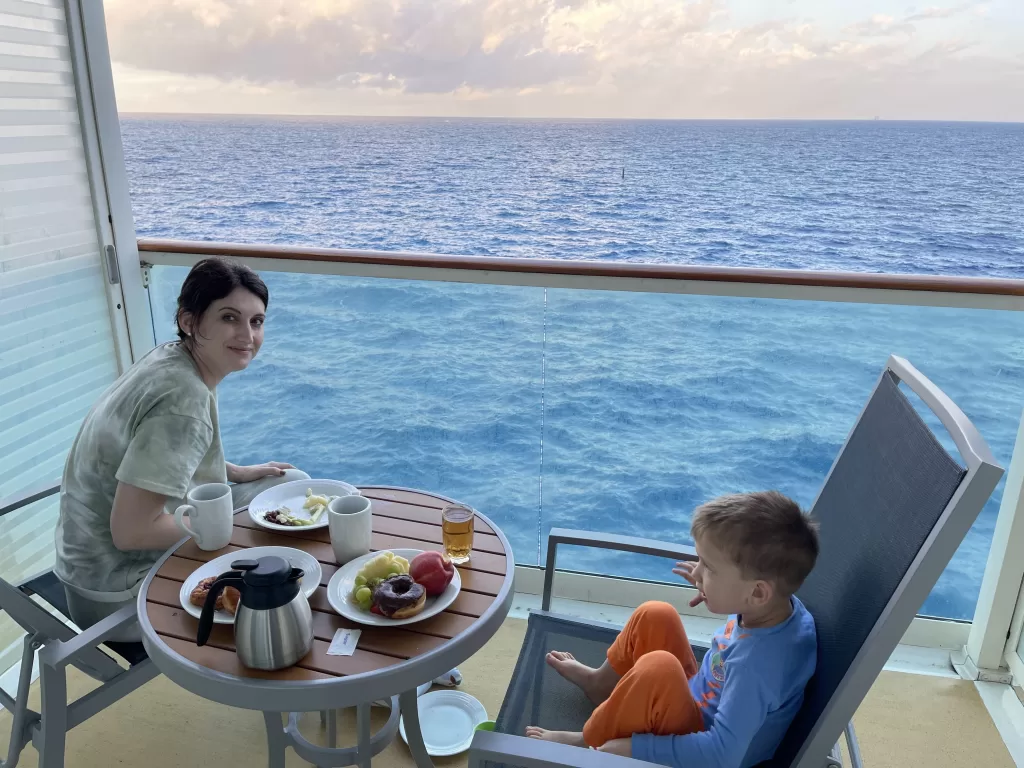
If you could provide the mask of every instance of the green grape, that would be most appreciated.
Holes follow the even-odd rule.
[[[393,563],[388,570],[389,575],[397,575],[402,574],[405,572],[399,563]]]
[[[364,586],[357,590],[355,596],[357,601],[364,604],[370,603],[372,599],[372,592],[369,588]]]
[[[365,576],[361,575],[357,575],[355,579],[355,585],[357,588],[365,586],[367,584],[367,580]]]

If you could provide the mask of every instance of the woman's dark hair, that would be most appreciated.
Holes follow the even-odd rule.
[[[201,318],[213,302],[225,298],[237,288],[245,288],[261,300],[266,308],[268,306],[269,294],[268,288],[257,273],[245,265],[216,257],[210,257],[202,260],[194,265],[183,283],[177,302],[176,323],[179,338],[184,342],[188,337],[181,326],[182,313],[189,313],[193,319],[193,327],[197,327]]]

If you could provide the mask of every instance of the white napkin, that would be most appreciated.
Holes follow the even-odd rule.
[[[356,649],[361,632],[361,630],[347,629],[338,629],[335,634],[327,651],[327,655],[346,656],[351,656]]]

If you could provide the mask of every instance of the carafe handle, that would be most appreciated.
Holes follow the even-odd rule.
[[[240,571],[229,571],[219,576],[211,587],[204,603],[199,623],[197,638],[197,646],[204,646],[208,640],[213,627],[217,599],[223,589],[230,586],[237,588],[241,594],[245,587]]]

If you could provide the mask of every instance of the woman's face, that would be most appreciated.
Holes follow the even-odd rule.
[[[233,290],[227,297],[213,302],[201,318],[198,327],[194,327],[194,319],[189,314],[182,317],[182,328],[191,336],[193,353],[218,381],[228,374],[245,369],[260,349],[264,337],[265,306],[259,298],[245,288],[240,287]]]

